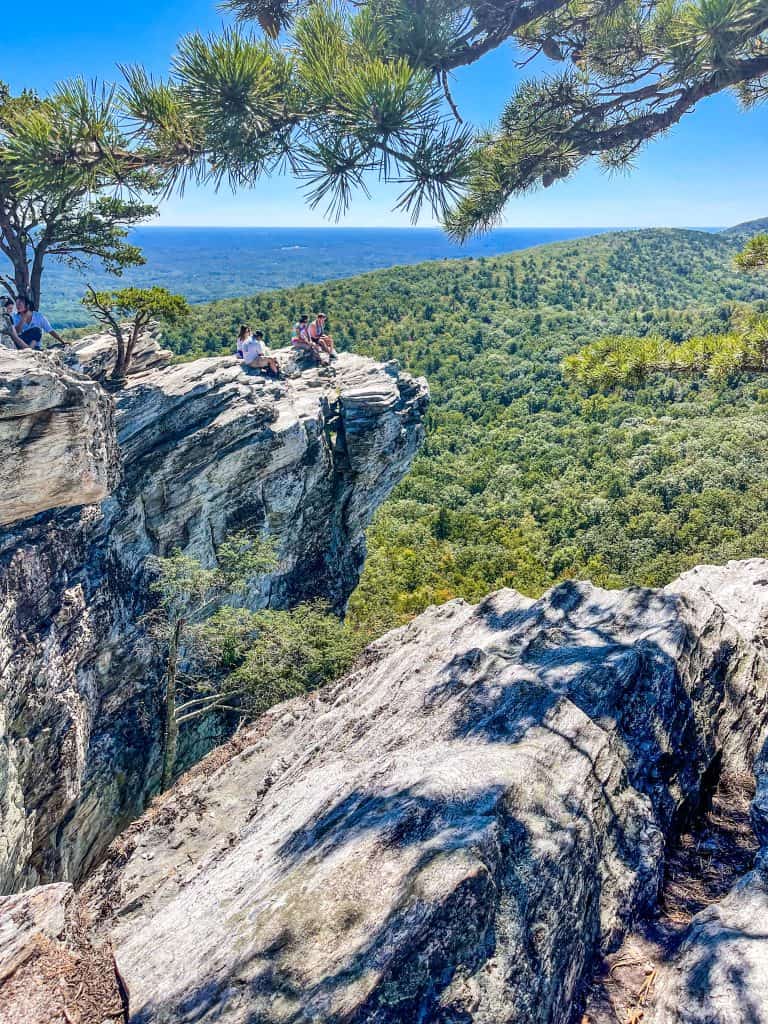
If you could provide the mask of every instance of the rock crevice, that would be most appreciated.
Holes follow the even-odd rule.
[[[686,809],[697,802],[714,759],[750,763],[764,728],[768,666],[760,633],[768,610],[768,562],[753,561],[694,570],[664,590],[604,591],[586,584],[563,584],[536,603],[506,590],[473,607],[454,601],[372,644],[356,672],[327,690],[280,706],[200,765],[120,837],[80,894],[97,931],[110,938],[131,994],[132,1020],[150,1021],[383,1024],[412,1020],[445,1024],[517,1021],[568,1024],[595,956],[615,949],[638,916],[653,909],[661,881],[667,844]]]
[[[44,355],[0,353],[0,392],[9,396],[0,416],[6,456],[0,467],[0,509],[6,521],[0,537],[0,814],[0,892],[59,879],[77,879],[97,860],[112,837],[142,810],[157,781],[161,714],[161,668],[144,638],[140,620],[148,605],[146,557],[179,548],[213,566],[216,547],[230,532],[244,528],[270,533],[277,545],[278,569],[253,585],[249,605],[285,607],[308,598],[321,598],[341,610],[356,582],[364,559],[366,527],[376,509],[406,471],[421,441],[428,388],[395,367],[344,354],[332,370],[312,370],[280,383],[248,375],[234,358],[208,359],[172,366],[155,366],[150,346],[143,371],[133,373],[114,401],[94,382]],[[330,418],[345,424],[346,450],[326,427]],[[50,411],[43,432],[30,428],[31,421]],[[98,366],[98,343],[80,346]]]

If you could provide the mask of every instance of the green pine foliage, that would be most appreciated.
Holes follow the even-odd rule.
[[[401,622],[429,605],[458,595],[474,601],[492,589],[509,585],[534,596],[564,577],[588,578],[601,585],[662,584],[695,563],[768,553],[768,387],[757,378],[732,374],[714,378],[656,374],[606,392],[565,376],[562,360],[608,335],[656,337],[674,342],[731,331],[739,303],[760,309],[768,288],[762,277],[739,274],[732,262],[744,239],[684,230],[650,230],[597,236],[493,258],[430,263],[193,308],[191,318],[166,336],[181,358],[232,351],[237,326],[243,319],[264,329],[272,347],[286,344],[298,313],[328,310],[333,335],[341,347],[381,359],[397,358],[408,371],[428,376],[433,394],[426,441],[409,474],[377,516],[369,532],[369,555],[362,581],[350,604],[350,624],[370,635]]]
[[[170,324],[178,322],[187,314],[188,306],[185,298],[160,287],[143,289],[132,287],[114,291],[95,291],[90,285],[81,302],[96,319],[104,325],[116,341],[116,357],[111,376],[115,381],[122,381],[131,363],[135,346],[142,330],[154,319]]]
[[[308,602],[289,610],[263,610],[255,612],[223,605],[200,629],[209,657],[222,677],[222,688],[232,702],[237,702],[246,716],[258,715],[275,703],[314,689],[339,677],[347,670],[364,647],[367,637],[340,620],[321,602]]]
[[[764,0],[424,0],[223,0],[222,6],[238,23],[216,35],[191,34],[179,40],[167,77],[158,81],[140,66],[120,68],[125,82],[119,92],[64,87],[65,107],[77,113],[70,127],[37,116],[13,132],[4,156],[22,193],[49,188],[53,179],[118,178],[144,171],[157,175],[163,194],[205,181],[243,187],[275,172],[288,172],[305,185],[307,201],[340,216],[357,190],[365,193],[374,178],[401,187],[396,205],[416,218],[425,204],[455,237],[463,238],[499,223],[508,200],[567,177],[593,157],[608,171],[629,167],[645,143],[662,136],[707,97],[730,89],[745,110],[765,99],[768,80],[767,15]],[[466,124],[451,92],[451,75],[505,45],[519,68],[534,68],[537,76],[518,79],[496,125]],[[92,117],[102,105],[109,117]]]
[[[99,263],[107,272],[119,276],[126,268],[144,263],[140,250],[128,242],[128,229],[156,214],[156,208],[142,199],[157,193],[159,182],[142,164],[130,165],[124,160],[128,140],[121,128],[115,89],[76,79],[59,84],[48,97],[40,97],[27,89],[16,95],[0,80],[0,289],[29,296],[39,306],[44,267],[54,261],[82,270]]]
[[[735,262],[738,268],[745,271],[763,270],[768,269],[768,235],[761,233],[750,238],[745,246],[744,250],[735,256]]]
[[[679,342],[654,334],[643,337],[610,336],[588,345],[578,353],[566,357],[564,364],[566,374],[583,384],[596,388],[609,388],[624,384],[637,385],[653,375],[705,374],[715,380],[727,381],[740,372],[763,374],[768,372],[768,315],[748,310],[733,314],[733,329],[725,332],[695,336]]]

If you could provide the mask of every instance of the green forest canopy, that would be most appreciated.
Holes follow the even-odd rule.
[[[433,396],[427,440],[410,473],[376,517],[369,534],[369,559],[350,608],[353,621],[377,633],[433,604],[458,595],[473,600],[503,585],[535,596],[562,577],[587,577],[602,585],[663,584],[693,564],[768,552],[768,381],[732,375],[726,382],[653,376],[635,387],[591,392],[564,377],[563,358],[606,334],[658,334],[674,340],[726,330],[739,303],[764,308],[768,287],[763,278],[739,274],[732,261],[751,231],[748,225],[738,232],[715,234],[684,230],[625,231],[536,248],[499,257],[440,262],[374,272],[354,278],[194,307],[190,321],[166,334],[172,348],[186,356],[232,351],[236,325],[243,319],[263,327],[272,346],[285,345],[297,313],[326,309],[340,347],[378,358],[397,358],[408,371],[428,376]]]

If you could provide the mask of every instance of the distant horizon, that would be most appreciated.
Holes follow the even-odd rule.
[[[330,224],[325,226],[313,224],[303,225],[293,225],[247,224],[243,225],[223,224],[157,224],[149,221],[138,225],[133,229],[172,230],[226,230],[311,231],[324,232],[329,230],[366,231],[433,231],[446,234],[443,229],[435,225],[350,225]],[[590,224],[586,225],[502,225],[488,230],[485,234],[501,231],[551,231],[568,230],[585,231],[594,230],[598,231],[655,230],[663,229],[678,230],[696,230],[709,231],[724,230],[738,225],[683,224],[623,225],[619,224],[607,225]]]
[[[768,104],[757,104],[743,112],[730,91],[705,98],[658,142],[643,147],[632,161],[631,173],[606,172],[598,160],[590,160],[572,176],[540,189],[510,198],[503,218],[516,229],[539,231],[548,226],[588,229],[637,229],[625,220],[634,211],[646,219],[645,227],[705,228],[712,224],[735,225],[747,220],[753,208],[768,210],[768,189],[763,171],[768,150]],[[3,79],[15,93],[29,87],[44,94],[76,73],[86,80],[122,82],[121,67],[139,64],[159,80],[167,76],[178,41],[191,33],[217,33],[236,24],[236,12],[223,10],[214,0],[188,0],[183,4],[160,0],[122,5],[115,17],[104,17],[102,7],[93,0],[67,5],[44,0],[35,6],[35,48],[45,59],[33,60],[11,32],[0,40]],[[162,199],[154,227],[200,228],[269,227],[279,220],[320,228],[332,237],[345,238],[343,227],[410,229],[415,239],[417,230],[441,227],[428,204],[419,228],[410,228],[408,211],[396,208],[403,185],[383,183],[370,174],[353,195],[342,225],[325,224],[323,208],[308,204],[306,180],[276,173],[258,179],[251,187],[232,190],[225,184],[188,182],[186,188]],[[451,93],[466,126],[481,131],[498,123],[511,93],[533,74],[557,73],[557,66],[541,58],[529,66],[530,51],[505,44],[451,75]],[[574,215],[583,223],[572,224]]]
[[[333,225],[333,230],[316,226],[194,225],[143,224],[130,229],[129,240],[143,252],[145,262],[126,270],[121,280],[125,286],[145,287],[160,286],[184,296],[191,304],[217,298],[238,298],[249,294],[328,281],[383,269],[426,263],[435,260],[485,259],[546,246],[605,236],[662,232],[718,236],[724,228],[711,226],[656,228],[634,228],[629,226],[536,228],[502,226],[459,245],[439,227]],[[80,300],[87,283],[103,289],[114,289],[114,278],[96,264],[85,271],[52,262],[46,273],[46,313],[64,327],[79,326],[89,320]]]

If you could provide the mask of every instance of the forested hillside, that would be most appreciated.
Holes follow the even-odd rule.
[[[674,339],[727,328],[735,304],[768,299],[763,279],[739,274],[731,264],[744,232],[717,235],[685,230],[648,230],[597,236],[493,258],[426,264],[365,274],[355,278],[195,307],[190,321],[167,336],[181,355],[232,351],[236,325],[243,319],[264,329],[273,348],[286,344],[296,314],[325,309],[339,345],[381,358],[394,358],[414,373],[428,376],[433,394],[428,439],[410,474],[377,518],[369,534],[370,554],[365,574],[350,607],[355,620],[376,632],[434,603],[458,595],[475,600],[496,587],[513,586],[533,596],[564,576],[588,577],[600,585],[661,584],[694,563],[768,553],[768,381],[738,378],[716,386],[704,380],[651,379],[639,389],[591,394],[563,379],[562,357],[606,333],[660,332]]]

